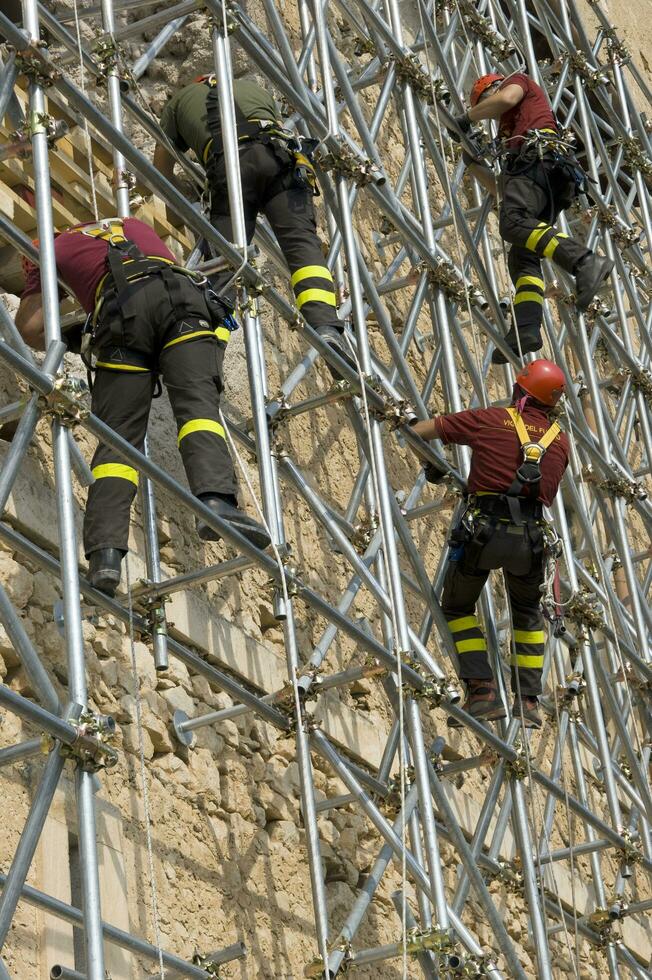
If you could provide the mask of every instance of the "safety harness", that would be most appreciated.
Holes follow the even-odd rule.
[[[216,336],[218,340],[228,341],[231,331],[239,327],[229,308],[212,289],[206,277],[201,274],[177,265],[166,257],[145,255],[137,245],[125,235],[123,219],[109,218],[96,223],[70,229],[70,233],[77,233],[106,241],[109,247],[107,251],[108,270],[100,280],[95,291],[95,306],[88,318],[82,336],[81,355],[87,367],[92,371],[89,354],[95,346],[95,333],[99,316],[103,314],[103,326],[109,332],[108,343],[119,348],[125,348],[125,327],[140,314],[140,306],[134,299],[138,289],[136,284],[144,278],[154,275],[160,276],[168,293],[171,305],[181,319],[188,311],[179,275],[185,276],[201,291],[209,323],[220,322],[218,327],[185,335],[182,339],[190,339],[204,334]],[[123,369],[147,370],[144,364]],[[98,366],[106,366],[98,360]]]
[[[270,144],[278,150],[288,155],[288,162],[293,163],[293,177],[295,184],[309,190],[315,196],[320,194],[311,155],[318,144],[318,140],[300,137],[285,129],[280,120],[258,119],[248,119],[234,98],[237,134],[239,144],[255,141]],[[206,100],[207,124],[211,137],[203,151],[202,157],[210,180],[210,168],[224,152],[222,128],[216,77],[212,74],[200,76],[196,81],[205,84],[209,89]]]
[[[572,144],[561,136],[554,128],[532,129],[524,135],[521,147],[516,151],[508,148],[510,136],[498,141],[502,148],[496,152],[495,158],[505,157],[503,169],[509,177],[524,176],[540,186],[543,191],[547,193],[551,202],[551,210],[549,221],[553,219],[552,189],[547,168],[543,165],[545,160],[552,162],[552,169],[562,175],[566,179],[568,188],[568,199],[563,201],[564,208],[570,205],[577,196],[588,192],[589,177],[576,159]]]
[[[541,463],[547,449],[560,435],[561,429],[558,423],[554,422],[537,442],[531,440],[522,417],[516,408],[509,406],[506,410],[512,420],[521,445],[522,455],[522,463],[516,471],[514,480],[506,492],[505,496],[513,522],[517,524],[522,523],[522,516],[519,498],[522,494],[523,489],[527,486],[530,491],[530,498],[536,499],[541,479]]]

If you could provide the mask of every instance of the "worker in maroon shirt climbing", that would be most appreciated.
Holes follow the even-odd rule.
[[[560,137],[554,113],[544,90],[525,74],[515,73],[507,77],[497,74],[488,74],[476,79],[470,94],[471,109],[454,120],[462,133],[468,133],[473,123],[488,119],[499,119],[499,138],[504,156],[499,190],[500,198],[499,227],[502,238],[511,245],[507,266],[515,289],[514,304],[515,322],[505,339],[515,354],[539,351],[542,346],[541,330],[544,295],[541,260],[547,257],[576,279],[576,306],[581,312],[587,309],[614,265],[611,260],[599,257],[581,243],[557,230],[553,224],[560,213],[571,204],[578,194],[586,191],[586,177],[567,142]],[[493,171],[465,152],[464,159],[473,174],[494,197],[497,191]],[[505,363],[506,357],[497,348],[492,355],[492,363]]]
[[[178,445],[192,492],[222,518],[260,548],[270,544],[265,529],[238,509],[236,480],[219,413],[220,395],[223,388],[223,360],[232,321],[225,317],[225,309],[202,277],[176,266],[172,253],[150,227],[137,219],[112,219],[74,227],[55,237],[55,252],[58,275],[89,316],[80,346],[88,365],[88,355],[95,357],[92,412],[142,452],[151,404],[160,374],[166,386],[178,427]],[[95,481],[90,487],[84,523],[84,546],[91,585],[112,596],[120,582],[121,562],[128,549],[130,509],[138,483],[138,472],[109,447],[99,443],[91,464]],[[44,348],[44,322],[40,270],[27,261],[26,281],[15,323],[22,336],[35,350]],[[217,540],[218,534],[199,520],[196,529],[203,540]]]
[[[512,613],[514,631],[512,665],[513,715],[522,719],[526,727],[542,727],[538,706],[544,657],[545,638],[541,599],[546,545],[557,538],[552,528],[542,519],[543,506],[552,504],[568,462],[568,438],[549,417],[565,388],[564,373],[553,362],[541,359],[528,364],[517,377],[510,407],[469,410],[416,423],[412,431],[426,440],[441,439],[445,444],[470,445],[472,456],[468,485],[468,506],[459,526],[452,533],[441,602],[459,657],[459,675],[468,683],[464,709],[477,719],[494,720],[505,716],[487,654],[486,642],[476,614],[476,604],[491,569],[502,568]],[[425,475],[430,482],[438,482],[444,474],[428,463]],[[458,723],[449,717],[449,726],[456,727]]]

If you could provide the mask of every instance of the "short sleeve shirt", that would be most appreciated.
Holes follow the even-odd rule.
[[[55,238],[55,256],[58,274],[86,312],[91,314],[95,305],[95,292],[100,281],[108,270],[107,255],[109,246],[107,242],[71,229]],[[174,256],[150,226],[137,219],[124,219],[123,227],[125,236],[135,243],[144,255],[161,257],[175,262]],[[22,298],[41,292],[40,268],[29,262]]]
[[[160,121],[161,128],[168,138],[181,153],[191,149],[200,160],[211,136],[208,127],[206,109],[206,99],[209,89],[205,82],[194,82],[185,86],[175,93],[163,109]],[[280,117],[278,107],[272,95],[252,79],[245,78],[234,81],[234,95],[237,106],[247,119],[276,120]]]
[[[499,89],[503,89],[510,85],[518,85],[524,93],[523,98],[519,103],[500,117],[499,126],[499,137],[508,140],[507,146],[511,150],[519,150],[522,142],[521,138],[531,129],[550,129],[557,130],[557,122],[548,98],[545,92],[540,86],[527,76],[520,73],[516,73],[507,77]]]
[[[521,444],[509,413],[503,408],[490,408],[465,411],[436,417],[436,435],[446,444],[468,445],[473,450],[468,485],[469,492],[482,491],[500,493],[508,490],[522,461]],[[541,481],[539,485],[538,499],[548,506],[553,502],[568,462],[569,446],[567,435],[562,432],[546,450],[541,463]],[[551,423],[546,413],[530,405],[526,405],[522,415],[527,430],[533,441],[538,441],[548,429]],[[524,486],[523,495],[527,496],[528,488]]]

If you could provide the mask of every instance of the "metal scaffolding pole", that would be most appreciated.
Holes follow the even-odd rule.
[[[62,581],[68,670],[66,699],[60,698],[7,588],[0,587],[0,618],[31,687],[29,698],[0,684],[0,703],[28,726],[54,740],[0,898],[0,950],[9,931],[17,902],[24,899],[85,929],[86,972],[57,963],[51,975],[104,980],[103,938],[157,963],[158,949],[101,921],[93,769],[114,762],[98,731],[114,723],[89,712],[79,596],[152,639],[157,669],[174,657],[233,699],[233,706],[192,719],[177,711],[174,731],[191,752],[192,731],[248,714],[295,740],[301,812],[314,914],[316,956],[305,974],[326,980],[361,966],[414,958],[425,976],[502,975],[494,961],[502,954],[509,977],[527,975],[491,882],[524,892],[537,976],[553,979],[560,951],[579,962],[583,943],[613,980],[647,975],[637,941],[612,929],[618,919],[649,922],[652,869],[652,795],[649,782],[650,668],[652,561],[643,535],[650,522],[652,444],[651,139],[638,105],[651,103],[652,91],[598,3],[591,4],[597,25],[583,21],[573,0],[454,0],[453,4],[356,1],[298,0],[298,33],[275,0],[265,0],[263,23],[236,3],[178,4],[145,16],[131,0],[104,0],[83,15],[102,38],[100,59],[68,33],[66,11],[51,13],[26,0],[22,31],[0,11],[0,30],[11,44],[0,79],[0,121],[13,103],[22,72],[28,79],[38,254],[26,225],[0,217],[0,239],[41,265],[47,353],[37,365],[3,306],[0,315],[0,359],[30,391],[0,407],[0,421],[19,420],[0,475],[0,510],[7,511],[40,419],[51,421],[60,554],[48,553],[28,529],[0,524],[2,544]],[[568,275],[546,276],[544,353],[562,364],[570,382],[565,423],[571,438],[571,467],[553,512],[564,545],[567,634],[546,644],[545,752],[513,722],[495,728],[466,715],[448,678],[456,652],[439,604],[447,529],[471,454],[457,447],[453,467],[437,443],[427,447],[410,432],[409,419],[506,400],[519,359],[505,346],[508,269],[487,194],[465,180],[459,152],[446,133],[475,71],[511,73],[525,66],[547,90],[558,117],[578,138],[593,183],[581,207],[560,217],[561,228],[615,259],[609,310],[599,303],[577,316]],[[126,219],[136,179],[185,224],[182,234],[209,242],[233,277],[244,328],[253,436],[225,418],[232,439],[257,459],[262,509],[275,553],[260,553],[159,467],[93,416],[81,414],[60,339],[51,189],[57,185],[47,111],[88,124],[94,145],[113,153],[118,215]],[[326,263],[334,274],[350,361],[338,356],[259,270],[246,240],[231,59],[234,44],[290,107],[292,127],[321,141],[316,158],[330,243]],[[144,137],[167,143],[136,90],[139,78],[190,20],[210,25],[222,125],[232,234],[230,242],[140,152]],[[94,591],[78,573],[70,461],[89,483],[88,469],[70,432],[74,423],[104,441],[141,474],[148,582],[132,590],[133,610]],[[185,589],[243,574],[254,567],[272,579],[274,615],[284,631],[287,685],[265,693],[237,681],[165,624],[164,600]],[[61,747],[73,758],[82,871],[83,913],[24,885],[63,765]],[[335,810],[362,812],[379,838],[379,856],[358,888],[335,941],[328,935],[332,893],[322,871],[319,822]],[[379,765],[353,763],[311,719],[306,703],[365,679],[388,706],[388,732]],[[205,569],[192,564],[166,576],[158,551],[154,486],[165,488],[177,506],[213,527],[239,555]],[[293,449],[294,425],[332,413],[352,434],[357,450],[339,506]],[[297,496],[314,533],[325,536],[337,559],[330,564],[314,554],[291,564],[287,507]],[[494,670],[504,695],[501,648],[509,618],[503,592],[489,581],[480,605]],[[407,931],[353,947],[390,875],[394,902]],[[283,350],[287,323],[308,347],[271,399],[267,381],[270,341]],[[325,758],[348,791],[316,802],[311,751]],[[78,88],[68,69],[80,59],[86,71],[107,83],[108,114]],[[415,474],[407,445],[448,471],[443,492]],[[152,31],[153,40],[127,73],[133,94],[121,92],[125,40]],[[35,756],[41,740],[25,736],[0,750],[1,770]],[[255,239],[274,274],[288,275],[285,260],[266,223]],[[165,969],[194,978],[213,974],[162,951]],[[424,736],[441,730],[445,713],[464,725],[459,742]],[[345,380],[325,390],[310,387],[325,362]],[[39,19],[65,53],[54,60],[39,38]],[[245,954],[240,944],[202,958],[216,964]],[[306,651],[298,638],[307,616],[320,623]],[[585,907],[575,907],[574,877],[592,885]],[[460,865],[457,881],[439,854],[444,840]],[[274,334],[264,335],[263,303],[275,313]],[[494,346],[510,356],[505,369],[491,369]],[[488,925],[495,948],[483,950],[475,934]],[[353,651],[346,664],[337,660],[336,639]],[[183,159],[184,170],[201,184],[201,168]],[[399,880],[403,861],[416,892]],[[141,18],[115,25],[123,10]],[[478,796],[465,810],[467,785]],[[306,584],[317,569],[319,588]]]

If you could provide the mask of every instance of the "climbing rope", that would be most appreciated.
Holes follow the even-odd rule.
[[[390,593],[390,615],[392,627],[392,641],[397,664],[398,716],[399,730],[398,751],[399,755],[401,818],[401,842],[402,848],[401,871],[401,919],[403,980],[409,980],[407,944],[408,940],[407,913],[407,904],[406,815],[405,811],[407,759],[405,753],[404,691],[402,669],[403,665],[398,637],[398,624],[396,614],[391,575],[387,556],[388,544],[384,529],[382,518],[379,522],[382,545],[381,550],[386,582]],[[367,438],[368,456],[376,504],[380,498],[378,472],[371,437],[371,421],[366,391],[365,377],[355,347],[347,333],[343,333],[358,373],[363,410],[365,434]]]
[[[434,82],[434,72],[430,61],[429,48],[425,27],[421,2],[417,0],[420,23],[432,100],[440,152],[444,165],[444,170],[448,200],[452,202],[454,198],[450,176],[446,162],[447,156],[439,114],[436,110],[437,100]],[[479,337],[471,306],[469,291],[465,289],[465,304],[473,341],[473,351],[476,370],[479,378],[483,378],[482,360]],[[450,210],[454,234],[458,262],[462,276],[464,276],[464,263],[462,243],[455,209],[451,203]],[[481,388],[481,395],[483,408],[488,406],[486,388],[483,384]]]
[[[91,137],[87,118],[84,115],[83,122],[83,127],[88,165],[89,176],[91,188],[92,209],[95,221],[99,220],[99,214],[97,200],[93,162],[93,154]],[[86,97],[86,85],[84,61],[84,55],[81,38],[81,31],[77,0],[73,0],[77,47],[79,58],[80,80],[80,87],[83,95]]]
[[[142,708],[140,690],[140,680],[138,672],[135,649],[133,617],[133,604],[130,573],[129,554],[126,554],[125,563],[128,602],[129,632],[131,663],[134,692],[139,754],[139,763],[145,823],[145,831],[152,904],[152,915],[154,927],[155,945],[158,951],[159,971],[161,980],[165,980],[166,973],[163,959],[157,889],[156,885],[151,827],[152,823],[151,810],[146,770],[144,746],[144,737],[142,721]]]

